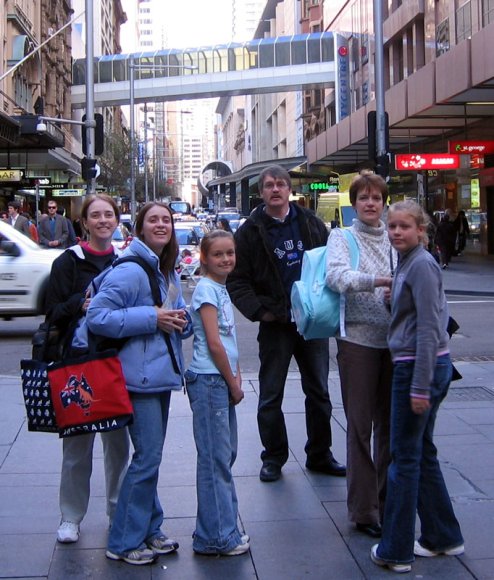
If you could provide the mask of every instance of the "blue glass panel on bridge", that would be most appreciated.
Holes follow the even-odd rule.
[[[108,55],[95,58],[95,102],[97,106],[124,104],[128,103],[129,83],[129,62],[133,58],[135,98],[136,102],[159,100],[175,100],[232,94],[250,94],[258,92],[275,92],[279,90],[300,90],[304,88],[333,87],[335,82],[334,35],[330,32],[255,39],[242,43],[238,42],[181,49],[169,49],[131,54]],[[72,100],[74,108],[83,106],[85,101],[85,59],[76,59],[73,64],[73,79]]]

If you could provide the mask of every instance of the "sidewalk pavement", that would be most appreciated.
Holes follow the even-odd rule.
[[[174,393],[160,476],[159,491],[166,515],[164,531],[181,542],[177,554],[162,557],[152,566],[137,567],[107,560],[105,554],[108,523],[105,513],[104,482],[100,441],[96,438],[92,491],[88,513],[81,527],[81,536],[78,544],[62,545],[56,542],[55,533],[59,523],[58,492],[61,461],[61,441],[54,435],[27,432],[19,377],[0,375],[0,579],[12,578],[61,580],[96,579],[251,580],[300,580],[304,578],[346,580],[389,578],[393,574],[370,563],[369,550],[375,541],[356,532],[346,515],[346,479],[313,474],[305,470],[305,413],[298,373],[290,372],[287,382],[284,407],[290,443],[290,458],[278,483],[261,483],[259,477],[261,447],[256,424],[258,382],[256,374],[244,375],[245,400],[237,408],[239,428],[239,451],[234,473],[238,496],[241,525],[251,537],[251,554],[230,558],[194,556],[191,548],[196,508],[195,481],[195,451],[188,400],[182,393]],[[409,577],[422,578],[493,580],[494,574],[494,362],[456,362],[463,379],[452,384],[449,395],[438,414],[436,438],[444,473],[465,538],[466,553],[460,557],[417,558]],[[451,294],[466,292],[472,285],[471,274],[475,275],[475,291],[490,294],[494,289],[494,261],[458,257],[444,276],[446,287]],[[333,450],[336,458],[343,463],[345,456],[345,423],[337,371],[330,371],[329,386],[334,407],[333,432]]]

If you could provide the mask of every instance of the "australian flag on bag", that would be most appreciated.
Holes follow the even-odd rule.
[[[125,382],[120,361],[115,351],[88,354],[82,358],[50,365],[48,373],[54,410],[59,430],[60,437],[65,437],[94,432],[103,432],[123,428],[131,422],[133,410]]]

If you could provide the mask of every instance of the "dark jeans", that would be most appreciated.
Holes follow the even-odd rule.
[[[437,457],[437,449],[433,442],[434,425],[439,406],[447,394],[452,374],[452,367],[449,355],[438,356],[431,390],[430,409],[419,416],[411,411],[410,397],[410,387],[413,375],[414,361],[395,363],[392,390],[391,443],[392,462],[389,468],[382,538],[377,551],[378,558],[395,563],[411,563],[414,559],[415,518],[417,510],[421,523],[421,535],[418,541],[427,549],[440,551],[463,544],[463,540],[459,524],[456,518]]]
[[[285,384],[291,359],[294,355],[300,371],[302,388],[306,397],[305,404],[307,439],[305,450],[308,461],[317,463],[331,457],[330,449],[332,442],[330,422],[332,410],[328,389],[329,357],[329,339],[304,340],[298,333],[293,323],[261,322],[258,335],[260,365],[259,378],[260,388],[258,410],[258,427],[264,449],[261,455],[262,462],[270,462],[282,466],[287,461],[289,454],[288,440],[282,406]]]

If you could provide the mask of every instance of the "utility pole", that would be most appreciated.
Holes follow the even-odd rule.
[[[375,147],[376,155],[376,172],[385,179],[389,176],[389,158],[387,148],[387,144],[389,140],[388,132],[389,132],[385,109],[384,70],[383,27],[382,0],[374,0],[373,4],[374,18],[375,46],[375,59],[374,63],[375,77],[376,109]]]
[[[86,49],[86,118],[85,122],[86,132],[86,152],[87,159],[91,160],[95,159],[95,126],[96,126],[94,114],[94,29],[93,0],[85,0]],[[95,183],[96,171],[91,171],[87,178],[87,195],[95,193]]]

